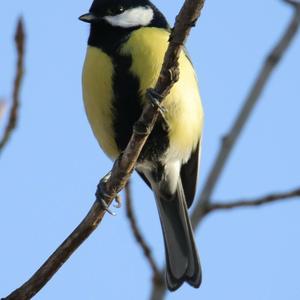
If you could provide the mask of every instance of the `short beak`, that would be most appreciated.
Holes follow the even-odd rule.
[[[91,13],[87,13],[79,17],[79,20],[84,21],[82,22],[93,23],[99,21],[99,17],[96,16]]]

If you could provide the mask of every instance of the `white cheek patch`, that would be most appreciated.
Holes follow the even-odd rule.
[[[112,16],[105,16],[104,18],[107,22],[113,26],[121,27],[123,28],[127,28],[139,26],[145,26],[149,25],[153,18],[154,13],[151,7],[143,7],[142,6],[138,7],[129,9],[118,15]]]

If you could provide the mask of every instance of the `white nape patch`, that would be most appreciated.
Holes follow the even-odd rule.
[[[153,18],[154,13],[151,7],[148,6],[144,7],[141,6],[129,9],[118,15],[112,16],[105,16],[104,18],[107,22],[113,26],[125,28],[127,28],[139,26],[145,26],[149,25]]]

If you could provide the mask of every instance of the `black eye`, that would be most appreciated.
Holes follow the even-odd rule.
[[[117,5],[119,6],[112,7],[107,10],[107,14],[110,15],[116,15],[120,14],[125,11],[125,8],[121,5]]]

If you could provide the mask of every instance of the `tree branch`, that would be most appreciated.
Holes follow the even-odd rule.
[[[24,284],[4,299],[9,300],[23,300],[32,298],[52,277],[69,257],[94,230],[101,221],[106,211],[102,207],[96,200],[88,214],[81,223],[62,244],[48,259],[38,271]],[[105,183],[103,187],[106,196],[105,200],[109,206],[113,200],[121,189],[125,186],[133,170],[139,155],[154,125],[159,113],[159,107],[148,104],[144,109],[141,116],[134,127],[133,134],[123,154],[115,163],[110,173],[105,178]],[[175,26],[170,36],[170,40],[160,75],[155,87],[155,92],[165,97],[178,78],[178,73],[177,63],[180,52],[192,26],[194,26],[197,19],[203,6],[204,0],[186,0],[176,20]]]
[[[127,217],[129,220],[132,232],[136,241],[140,247],[141,247],[145,257],[149,264],[152,271],[153,277],[153,281],[155,281],[159,282],[163,281],[163,278],[161,278],[161,274],[156,262],[155,261],[153,256],[152,255],[150,247],[147,243],[144,237],[141,232],[137,223],[136,217],[133,210],[132,203],[132,196],[130,184],[129,180],[125,188],[126,198],[126,209]]]
[[[225,203],[222,202],[214,203],[209,204],[205,213],[206,214],[216,211],[221,210],[227,210],[236,208],[249,207],[254,207],[268,204],[281,201],[284,200],[289,200],[295,198],[300,197],[300,188],[294,190],[286,192],[272,194],[265,196],[252,200],[238,200]]]
[[[300,18],[300,6],[299,2],[291,0],[282,0],[285,2],[292,5],[294,9],[294,13],[288,26],[283,35],[267,57],[241,109],[228,134],[224,136],[220,149],[215,159],[212,167],[205,181],[201,194],[191,215],[191,220],[194,228],[196,229],[199,225],[203,218],[207,213],[212,194],[219,180],[233,148],[236,144],[238,139],[257,103],[272,73],[286,52],[297,32],[299,28]],[[166,286],[153,284],[150,299],[153,300],[162,300],[166,293]],[[164,272],[164,267],[161,272]]]
[[[293,1],[294,12],[293,16],[285,32],[276,45],[268,55],[249,93],[228,134],[224,136],[221,146],[211,169],[208,175],[196,206],[192,214],[192,222],[195,228],[201,220],[203,209],[209,202],[219,179],[231,153],[233,148],[236,144],[239,137],[253,111],[275,68],[283,57],[299,29],[300,17],[300,4]],[[283,0],[289,4],[291,0]]]
[[[0,141],[0,155],[4,148],[10,138],[13,131],[16,127],[18,118],[18,110],[20,101],[19,100],[20,90],[23,77],[24,69],[24,48],[25,40],[24,27],[22,17],[18,21],[15,36],[15,41],[17,52],[17,59],[16,72],[13,90],[13,102],[10,110],[8,122],[4,131],[4,133]]]
[[[224,210],[228,210],[237,208],[250,207],[255,207],[268,204],[285,200],[290,200],[294,198],[300,197],[300,188],[298,188],[287,192],[276,193],[265,196],[252,200],[238,200],[225,203],[221,202],[208,204],[204,210],[203,208],[202,216],[202,220],[209,214],[213,212]],[[154,281],[152,292],[150,299],[153,300],[159,300],[163,299],[166,293],[166,288],[164,282],[160,281],[156,283]],[[164,276],[163,275],[165,271],[164,269],[160,272],[160,276]]]

